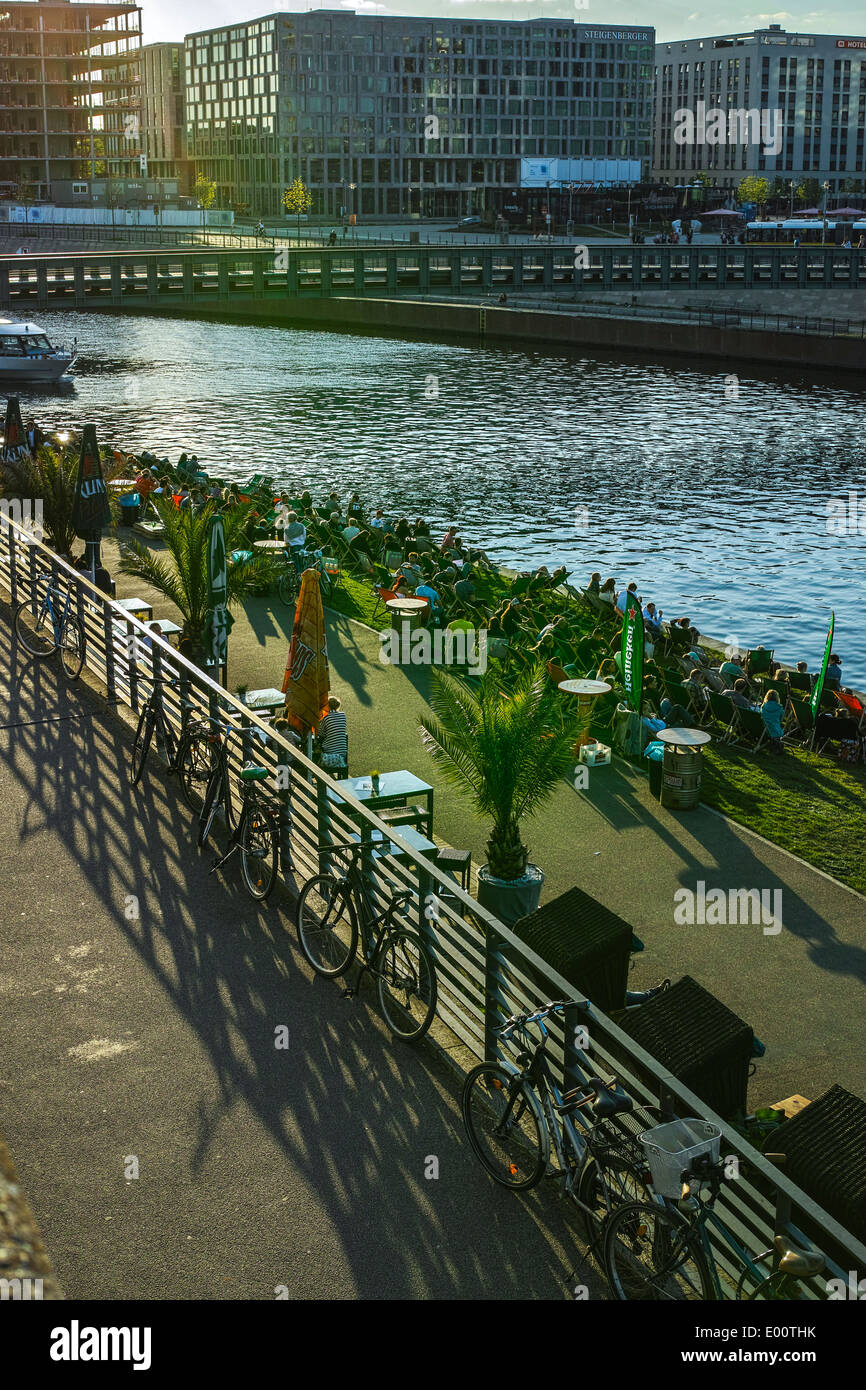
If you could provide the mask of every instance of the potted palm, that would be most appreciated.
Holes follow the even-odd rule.
[[[208,527],[215,507],[210,503],[197,513],[191,507],[180,510],[159,501],[157,508],[165,530],[161,540],[167,554],[151,551],[134,537],[120,542],[120,569],[122,573],[141,580],[176,606],[182,617],[182,648],[196,664],[204,666],[203,636],[208,616],[209,597],[207,567]],[[228,567],[226,604],[231,607],[258,592],[272,569],[272,562],[266,556],[256,555],[251,560]],[[227,553],[247,546],[244,527],[248,519],[248,507],[238,507],[223,513]]]
[[[574,767],[575,728],[564,725],[562,701],[541,665],[509,676],[499,667],[490,667],[476,684],[433,668],[431,702],[435,717],[421,720],[421,741],[447,779],[470,795],[478,815],[491,823],[486,862],[478,872],[478,901],[508,926],[537,907],[545,876],[537,865],[530,863],[521,832],[521,821],[533,814],[553,793],[562,778]]]

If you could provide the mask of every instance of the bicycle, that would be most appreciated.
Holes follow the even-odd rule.
[[[14,630],[17,638],[29,655],[41,659],[47,658],[59,649],[62,670],[69,681],[76,680],[84,663],[86,642],[84,628],[78,617],[70,612],[73,588],[67,587],[65,597],[58,584],[45,574],[37,579],[37,593],[44,580],[48,583],[41,600],[33,627],[22,620],[31,607],[31,600],[25,600],[16,607],[14,618]],[[46,621],[50,617],[51,635],[47,632]]]
[[[698,1156],[682,1173],[680,1198],[658,1197],[654,1203],[633,1203],[612,1214],[604,1235],[604,1264],[608,1282],[615,1297],[621,1301],[723,1301],[731,1290],[736,1301],[789,1301],[801,1299],[800,1281],[818,1275],[826,1265],[820,1251],[801,1249],[783,1235],[776,1235],[772,1248],[751,1256],[714,1212],[714,1203],[724,1180],[724,1163],[705,1153]],[[736,1284],[726,1270],[722,1276],[710,1242],[708,1227],[723,1241],[741,1268]]]
[[[241,808],[239,818],[235,819],[227,752],[228,727],[216,725],[212,747],[214,760],[200,813],[197,842],[200,850],[208,838],[218,811],[222,807],[230,836],[227,850],[214,863],[210,872],[214,873],[230,859],[236,851],[240,851],[242,880],[253,900],[261,901],[267,898],[276,882],[279,860],[279,821],[276,813],[263,796],[259,786],[270,777],[268,770],[249,761],[243,764],[240,775]]]
[[[165,716],[161,700],[157,696],[158,685],[168,684],[173,690],[179,687],[178,678],[158,677],[151,680],[152,690],[141,712],[130,757],[129,777],[132,786],[138,785],[142,777],[148,752],[155,732],[158,751],[166,764],[168,775],[178,774],[185,801],[194,811],[199,805],[197,787],[209,781],[215,759],[215,737],[209,721],[205,719],[189,723],[178,738]]]
[[[517,1036],[517,1065],[509,1061],[482,1061],[467,1074],[462,1091],[462,1115],[472,1150],[495,1181],[512,1190],[529,1190],[546,1175],[563,1180],[565,1191],[580,1209],[590,1253],[599,1258],[603,1223],[613,1209],[648,1195],[646,1161],[635,1136],[619,1118],[633,1111],[633,1103],[612,1077],[608,1082],[592,1075],[563,1094],[553,1077],[545,1052],[549,1034],[544,1021],[551,1013],[562,1012],[569,1001],[557,1001],[533,1013],[512,1015],[495,1033],[504,1040]],[[537,1041],[528,1030],[536,1024],[541,1035]],[[557,1166],[548,1174],[552,1149]],[[588,1108],[592,1118],[588,1121],[582,1112]]]
[[[363,871],[361,843],[319,845],[320,855],[345,854],[344,873],[319,874],[309,879],[300,892],[297,905],[296,922],[301,951],[315,972],[328,979],[344,975],[354,962],[360,945],[364,960],[356,985],[343,990],[344,997],[356,996],[365,972],[375,977],[380,1010],[391,1031],[405,1042],[419,1040],[428,1030],[435,1014],[438,995],[437,975],[429,950],[417,932],[398,921],[398,916],[406,916],[412,890],[397,892],[382,911],[376,912]]]

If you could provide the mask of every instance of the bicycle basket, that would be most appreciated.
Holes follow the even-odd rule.
[[[720,1151],[721,1131],[714,1124],[698,1118],[688,1117],[663,1124],[646,1131],[639,1136],[652,1174],[653,1187],[659,1195],[679,1199],[682,1188],[682,1173],[691,1169],[692,1162],[700,1155],[707,1154],[717,1161]]]
[[[340,574],[340,562],[337,558],[323,555],[321,561],[323,569],[330,575]]]

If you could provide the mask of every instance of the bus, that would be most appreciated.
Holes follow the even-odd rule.
[[[849,238],[855,246],[866,230],[866,213],[862,218],[851,220],[811,218],[802,217],[793,219],[753,221],[746,223],[746,243],[756,245],[792,245],[797,237],[803,246],[835,245],[840,246]]]

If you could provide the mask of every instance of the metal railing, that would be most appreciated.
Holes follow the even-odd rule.
[[[324,871],[318,848],[323,842],[378,835],[401,852],[365,856],[365,871],[375,900],[382,905],[393,892],[409,887],[413,895],[409,919],[429,944],[436,962],[439,990],[436,1030],[443,1027],[477,1058],[497,1056],[500,1049],[494,1030],[512,1011],[537,1009],[552,998],[573,1000],[559,1021],[551,1017],[549,1054],[566,1088],[589,1072],[613,1072],[638,1105],[658,1105],[666,1116],[697,1115],[713,1120],[723,1132],[722,1152],[742,1161],[741,1177],[724,1185],[716,1208],[743,1247],[754,1254],[769,1249],[774,1234],[786,1232],[799,1242],[810,1241],[821,1248],[828,1264],[824,1276],[848,1280],[850,1271],[866,1271],[866,1248],[672,1075],[448,876],[403,841],[397,828],[388,826],[261,719],[9,517],[0,526],[0,583],[13,607],[26,601],[34,612],[40,583],[46,575],[72,592],[74,608],[86,631],[86,668],[103,687],[107,699],[139,712],[157,677],[176,676],[177,690],[163,683],[158,686],[167,718],[178,734],[190,719],[211,718],[228,729],[230,767],[235,776],[248,755],[269,769],[280,820],[280,878],[290,893],[309,876]],[[725,1245],[713,1246],[727,1295],[732,1296],[737,1277]],[[820,1280],[805,1289],[811,1297],[821,1297]]]

